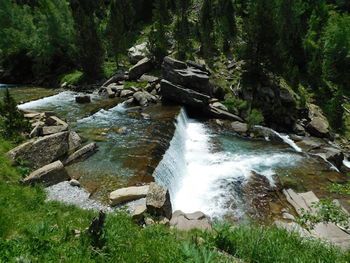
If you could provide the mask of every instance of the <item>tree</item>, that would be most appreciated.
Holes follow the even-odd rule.
[[[0,103],[0,131],[2,135],[16,141],[18,140],[22,132],[27,132],[30,126],[28,122],[24,118],[24,114],[17,110],[17,104],[11,95],[8,89],[6,89],[2,103]]]
[[[124,51],[126,46],[125,40],[127,36],[126,36],[128,29],[130,30],[130,20],[132,20],[133,15],[133,10],[132,3],[128,0],[111,0],[109,8],[109,12],[107,26],[107,33],[109,41],[109,46],[110,46],[117,65],[118,67],[119,57]]]
[[[246,72],[243,76],[245,82],[255,86],[259,80],[266,67],[271,69],[275,58],[272,54],[276,55],[276,46],[274,45],[278,36],[276,30],[274,21],[275,7],[274,1],[268,0],[251,1],[248,11],[248,15],[243,22],[243,29],[244,33],[243,37],[245,44],[242,57],[246,62],[245,68]]]
[[[200,11],[199,28],[200,37],[201,45],[201,52],[202,52],[204,56],[209,57],[212,53],[213,52],[215,47],[214,28],[214,15],[213,13],[214,9],[214,5],[213,0],[204,0]]]
[[[220,32],[220,37],[222,44],[222,49],[224,52],[228,52],[230,50],[230,46],[232,42],[236,36],[237,32],[235,17],[235,12],[233,4],[234,3],[230,0],[218,0],[217,5],[217,13],[216,17],[217,23],[217,31]]]
[[[168,46],[167,29],[166,24],[168,19],[167,14],[163,12],[166,5],[167,0],[163,1],[164,0],[156,0],[154,4],[153,15],[153,23],[150,31],[148,35],[148,49],[154,60],[156,64],[160,64],[163,60],[163,59],[167,54]]]
[[[103,69],[104,51],[102,45],[101,39],[98,33],[97,27],[97,23],[95,22],[96,14],[101,3],[100,1],[71,0],[71,5],[73,17],[75,24],[76,35],[77,55],[77,60],[79,65],[84,73],[87,80],[97,79],[103,76]]]
[[[190,7],[192,3],[188,0],[176,0],[176,15],[174,35],[175,40],[178,54],[177,54],[179,59],[185,59],[186,57],[186,53],[190,52],[191,51],[191,47],[189,27],[189,13]]]

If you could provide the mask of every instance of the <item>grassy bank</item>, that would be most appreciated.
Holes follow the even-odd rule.
[[[1,139],[0,144],[0,262],[127,262],[237,262],[230,254],[247,262],[348,262],[350,258],[349,253],[342,253],[338,249],[316,241],[305,241],[298,236],[278,229],[252,226],[242,226],[234,228],[223,226],[217,227],[217,233],[180,233],[160,225],[143,228],[133,222],[129,216],[123,213],[108,215],[99,248],[94,247],[91,237],[83,231],[90,225],[92,219],[97,213],[80,209],[55,202],[45,202],[45,190],[39,186],[34,188],[21,185],[17,182],[26,171],[12,167],[7,159],[2,155],[12,146]],[[76,235],[76,230],[82,231],[80,235]]]

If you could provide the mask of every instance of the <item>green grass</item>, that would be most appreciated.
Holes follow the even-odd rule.
[[[14,146],[0,139],[0,262],[126,262],[130,263],[143,262],[147,263],[168,262],[212,263],[225,262],[238,262],[231,257],[217,251],[224,251],[247,262],[271,263],[276,262],[303,262],[307,263],[318,262],[349,262],[349,254],[344,254],[337,249],[315,241],[305,241],[297,235],[273,228],[242,226],[231,229],[225,226],[217,228],[217,233],[204,233],[197,231],[186,233],[178,232],[161,225],[156,225],[144,228],[133,222],[130,216],[122,212],[107,215],[106,223],[103,232],[99,248],[93,247],[91,237],[84,231],[90,224],[92,219],[98,213],[79,209],[73,206],[66,205],[56,202],[45,202],[46,194],[42,186],[32,187],[20,185],[18,181],[23,175],[2,155]],[[80,230],[82,235],[75,235],[74,230]]]
[[[350,252],[345,253],[341,252],[339,248],[330,245],[313,239],[303,239],[298,234],[289,232],[285,230],[272,227],[254,226],[239,226],[231,228],[227,225],[216,227],[217,234],[207,237],[206,242],[213,246],[225,251],[247,262],[272,263],[320,263],[335,263],[350,262]]]
[[[61,84],[65,83],[65,82],[70,85],[76,85],[80,84],[84,77],[83,73],[80,71],[76,70],[76,71],[66,74],[61,77]]]

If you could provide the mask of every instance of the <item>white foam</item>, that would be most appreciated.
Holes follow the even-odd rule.
[[[273,176],[275,173],[274,168],[294,163],[301,157],[297,155],[288,153],[281,153],[227,152],[228,151],[214,152],[212,149],[212,144],[210,132],[203,124],[193,120],[188,119],[184,111],[182,111],[177,120],[177,126],[174,137],[170,144],[169,148],[153,175],[158,183],[165,185],[169,188],[172,200],[173,210],[181,210],[187,213],[201,211],[212,217],[222,218],[226,214],[231,214],[236,217],[241,217],[246,209],[244,201],[241,194],[242,188],[254,171],[266,177],[272,186],[274,186]]]
[[[350,162],[346,157],[343,161],[344,166],[348,167],[349,169],[350,167]]]
[[[119,103],[118,105],[108,110],[101,109],[101,110],[90,116],[79,120],[77,122],[82,124],[83,123],[89,123],[108,124],[114,119],[119,116],[116,114],[118,113],[122,113],[126,111],[126,109],[124,103]]]

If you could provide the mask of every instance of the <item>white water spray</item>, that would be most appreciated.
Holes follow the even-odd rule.
[[[243,196],[242,189],[251,176],[253,171],[266,177],[272,186],[274,185],[273,175],[275,174],[274,168],[290,165],[298,161],[301,157],[294,154],[279,152],[269,153],[249,151],[223,151],[215,152],[213,148],[212,135],[205,125],[194,120],[188,119],[183,109],[177,119],[176,130],[170,146],[153,175],[157,182],[169,188],[172,200],[173,210],[181,210],[188,213],[197,211],[201,211],[212,217],[222,218],[227,215],[237,218],[241,218],[247,209]]]

